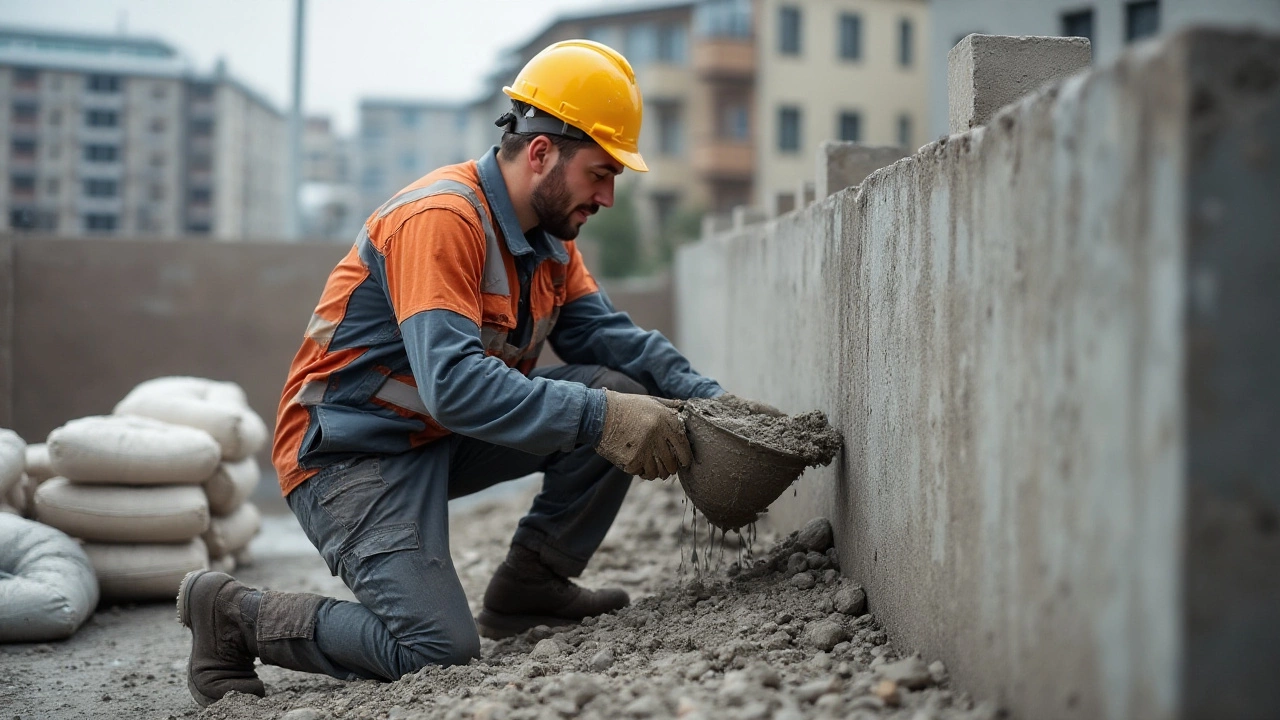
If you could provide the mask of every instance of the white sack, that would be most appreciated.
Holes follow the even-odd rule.
[[[256,458],[249,457],[237,462],[224,462],[203,485],[208,498],[211,513],[216,516],[227,515],[233,512],[249,497],[260,481],[261,474]]]
[[[138,543],[186,542],[208,530],[210,517],[204,492],[198,486],[168,486],[142,487],[74,484],[59,476],[44,483],[35,492],[35,518],[83,540],[106,542]]]
[[[261,514],[253,503],[244,503],[235,512],[228,516],[211,518],[209,529],[202,535],[210,553],[214,557],[231,554],[247,545],[261,528]]]
[[[218,445],[208,433],[192,428],[140,417],[94,416],[74,420],[51,432],[48,443],[52,468],[57,476],[66,477],[78,483],[97,483],[141,485],[201,484],[217,469],[221,453]]]
[[[222,383],[194,378],[159,378],[139,384],[116,406],[112,414],[140,416],[201,429],[213,436],[220,446],[223,460],[237,461],[256,453],[266,443],[267,431],[264,422],[244,401],[243,391],[233,383]]]
[[[0,429],[0,499],[8,494],[11,488],[20,480],[24,470],[26,443],[13,430]]]
[[[97,575],[102,598],[118,600],[156,600],[176,598],[181,581],[188,572],[208,568],[209,560],[204,543],[199,537],[182,544],[118,544],[86,543],[83,548]]]
[[[47,443],[27,444],[25,454],[25,473],[38,481],[43,481],[58,474],[53,471]]]
[[[98,601],[98,585],[88,558],[76,541],[56,529],[14,516],[0,513],[0,642],[40,642],[70,637],[92,612]]]
[[[3,500],[23,517],[31,517],[33,513],[33,501],[35,492],[41,481],[24,473],[19,482],[14,484],[10,491]]]

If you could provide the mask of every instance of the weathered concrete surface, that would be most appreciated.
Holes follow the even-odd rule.
[[[962,133],[989,122],[1001,108],[1020,99],[1046,83],[1061,79],[1089,67],[1091,60],[1091,43],[1086,37],[1006,36],[970,34],[953,47],[948,54],[948,87],[949,125],[951,134]]]
[[[845,188],[857,186],[874,171],[887,166],[910,154],[907,149],[893,146],[873,146],[852,142],[828,140],[820,144],[817,156],[815,191],[816,199],[821,200]]]
[[[845,435],[846,449],[833,467],[807,475],[770,513],[785,527],[819,514],[835,517],[843,568],[867,588],[872,608],[904,646],[942,657],[959,681],[1027,718],[1270,717],[1280,706],[1272,670],[1280,664],[1280,579],[1268,569],[1280,566],[1277,362],[1280,160],[1280,38],[1198,31],[1145,46],[1104,68],[1077,76],[1001,112],[990,125],[933,145],[806,210],[757,226],[717,235],[680,251],[677,272],[679,338],[693,362],[732,390],[795,411],[822,408]]]

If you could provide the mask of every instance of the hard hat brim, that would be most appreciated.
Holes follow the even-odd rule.
[[[631,151],[618,147],[608,139],[603,139],[593,136],[589,128],[584,128],[572,121],[561,116],[559,112],[534,98],[523,94],[509,86],[504,86],[502,92],[514,100],[526,103],[564,121],[584,132],[608,154],[626,167],[636,172],[648,172],[649,168],[641,155],[638,151]]]

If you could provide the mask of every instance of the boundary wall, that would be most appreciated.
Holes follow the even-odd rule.
[[[1193,29],[1135,48],[1114,63],[1047,86],[996,114],[989,125],[933,143],[814,205],[757,224],[705,225],[708,235],[678,253],[676,278],[678,339],[695,365],[733,391],[796,412],[820,407],[843,433],[846,447],[831,467],[811,471],[772,507],[769,517],[785,531],[818,514],[832,518],[844,572],[866,587],[871,607],[899,644],[944,660],[959,685],[1026,718],[1280,717],[1280,618],[1280,480],[1280,382],[1280,37]]]

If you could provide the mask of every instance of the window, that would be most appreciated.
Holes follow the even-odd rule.
[[[779,109],[779,124],[778,147],[780,151],[791,153],[799,152],[801,144],[801,111],[798,107],[786,106]]]
[[[207,234],[211,233],[212,229],[211,223],[204,221],[192,221],[187,224],[187,232],[193,234]]]
[[[899,21],[899,64],[903,67],[911,67],[913,60],[913,25],[909,19],[904,18]]]
[[[107,179],[89,179],[84,181],[84,194],[89,197],[102,198],[113,198],[118,196],[118,181]]]
[[[861,19],[859,15],[846,13],[840,15],[839,24],[839,55],[842,60],[860,60],[862,55],[861,50]]]
[[[677,65],[682,65],[687,62],[688,48],[688,39],[685,27],[680,25],[663,25],[658,28],[657,41],[657,58],[659,62]]]
[[[1092,9],[1082,10],[1064,13],[1061,20],[1062,33],[1063,37],[1083,37],[1092,40],[1094,29],[1094,14]]]
[[[658,227],[665,231],[669,229],[678,209],[680,197],[677,193],[663,192],[654,192],[652,198]]]
[[[13,83],[15,87],[23,89],[35,89],[38,85],[39,72],[31,68],[16,68],[13,73]]]
[[[191,132],[194,137],[210,137],[213,133],[213,119],[202,118],[191,120],[190,127]]]
[[[151,185],[149,193],[150,200],[155,202],[162,201],[165,196],[165,190],[164,185],[157,183]]]
[[[364,168],[362,175],[362,185],[364,189],[369,192],[376,192],[380,190],[383,183],[383,174],[381,169],[377,167]]]
[[[190,97],[194,100],[201,101],[213,99],[214,89],[213,84],[207,83],[194,83],[190,85]]]
[[[620,29],[614,26],[608,25],[598,25],[588,29],[586,33],[586,39],[601,43],[613,48],[623,47],[623,38]]]
[[[749,107],[744,103],[738,102],[724,106],[722,110],[721,131],[721,136],[727,139],[742,141],[748,140],[750,131],[749,120]]]
[[[407,108],[401,110],[400,115],[401,124],[404,128],[413,129],[419,127],[420,115],[416,110]]]
[[[683,154],[683,125],[681,115],[681,106],[677,103],[667,102],[655,103],[657,119],[659,152],[663,155],[676,156]]]
[[[157,117],[151,119],[149,126],[151,134],[162,134],[166,131],[167,124],[164,118]]]
[[[118,146],[108,145],[89,144],[84,146],[84,159],[91,162],[114,162],[118,160],[119,154]]]
[[[50,196],[57,196],[60,191],[60,183],[58,178],[48,178],[46,181],[46,194]]]
[[[192,188],[189,193],[189,200],[191,204],[207,206],[211,203],[212,195],[211,189],[207,188]]]
[[[626,30],[626,50],[625,55],[634,68],[652,63],[657,57],[657,37],[655,29],[652,25],[645,23],[629,25]]]
[[[912,132],[912,121],[909,115],[903,114],[899,116],[897,124],[898,128],[898,143],[900,147],[906,148],[910,148],[912,144],[911,140]]]
[[[167,98],[167,88],[162,84],[158,83],[154,85],[153,84],[151,94],[153,99],[160,100]]]
[[[119,116],[117,112],[108,110],[88,110],[85,119],[87,125],[91,127],[117,127],[119,124]]]
[[[10,213],[10,227],[15,230],[33,230],[36,226],[36,214],[34,210],[24,208],[22,209],[13,209]]]
[[[35,103],[21,102],[13,104],[12,113],[12,117],[15,124],[35,124],[38,114],[38,107]]]
[[[10,184],[11,192],[16,195],[33,195],[35,191],[36,180],[33,175],[15,175],[10,177]]]
[[[35,159],[36,151],[36,141],[27,139],[14,139],[11,144],[11,151],[14,159],[20,159],[31,160]]]
[[[859,112],[846,111],[839,114],[838,119],[838,136],[840,140],[850,142],[859,142],[861,139],[861,117]]]
[[[90,92],[103,93],[117,93],[120,91],[121,83],[119,76],[111,75],[88,75],[86,84],[87,88]]]
[[[1136,2],[1129,2],[1126,6],[1126,40],[1130,42],[1155,35],[1159,28],[1159,0],[1143,0]]]
[[[751,38],[752,0],[702,0],[695,4],[693,20],[696,34],[704,37]]]
[[[118,217],[113,214],[85,214],[84,219],[85,229],[89,231],[104,232],[114,231],[117,227]]]
[[[801,33],[801,12],[799,8],[791,6],[784,6],[779,9],[779,52],[784,55],[799,55],[801,51],[802,40]]]
[[[191,156],[188,162],[188,168],[194,172],[210,172],[212,169],[212,161],[211,156],[204,154]],[[153,157],[153,164],[163,163],[163,156],[158,154]]]

